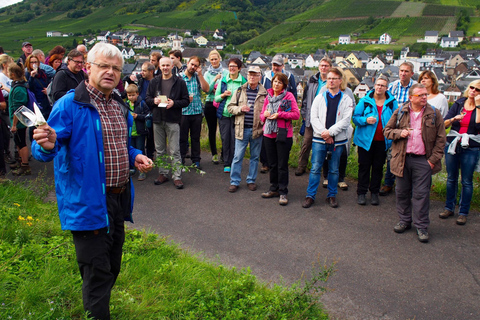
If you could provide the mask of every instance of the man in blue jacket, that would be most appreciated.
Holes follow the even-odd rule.
[[[151,170],[153,162],[130,145],[130,138],[133,119],[126,105],[118,95],[112,92],[119,82],[123,63],[121,52],[114,45],[99,43],[92,48],[88,55],[87,71],[89,75],[89,82],[83,81],[74,89],[57,101],[47,124],[41,125],[34,131],[34,141],[32,145],[32,153],[38,161],[54,161],[54,168],[57,199],[62,230],[71,230],[76,250],[77,260],[83,281],[82,287],[84,308],[95,319],[110,319],[109,304],[111,290],[120,271],[123,243],[125,238],[124,221],[132,221],[132,212],[134,192],[132,182],[129,178],[129,168],[135,166],[143,173]]]

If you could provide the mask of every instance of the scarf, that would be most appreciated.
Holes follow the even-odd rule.
[[[288,90],[284,90],[280,95],[276,96],[268,95],[268,99],[269,103],[268,102],[267,110],[272,114],[277,113],[280,106]],[[265,124],[264,133],[267,134],[276,133],[278,132],[277,119],[266,119]]]
[[[208,72],[215,76],[220,73],[220,75],[223,71],[223,68],[221,64],[220,64],[218,68],[214,68],[211,64],[208,68],[207,71]]]

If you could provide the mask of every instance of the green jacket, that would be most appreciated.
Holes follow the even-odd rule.
[[[25,83],[25,81],[13,81],[12,84],[12,88],[10,92],[8,101],[9,107],[9,115],[11,123],[13,124],[13,117],[16,110],[22,106],[28,106],[28,95],[27,90],[24,86],[20,85],[14,86],[18,83]],[[21,129],[26,128],[20,121],[17,124],[17,129]]]

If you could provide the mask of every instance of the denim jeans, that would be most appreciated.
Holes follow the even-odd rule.
[[[140,135],[138,136],[132,136],[131,139],[131,145],[142,152],[142,154],[145,154],[145,147],[146,135]]]
[[[454,212],[457,197],[458,183],[459,169],[461,172],[461,180],[462,186],[459,204],[459,215],[468,215],[473,192],[473,175],[475,167],[479,157],[479,152],[480,148],[468,148],[464,149],[460,146],[457,146],[455,155],[448,154],[448,148],[449,144],[446,144],[445,151],[446,167],[448,176],[447,179],[447,194],[446,198],[445,209]]]
[[[254,139],[252,137],[253,128],[245,128],[243,134],[243,140],[235,139],[235,152],[234,157],[232,163],[230,177],[230,184],[238,186],[241,181],[241,175],[243,160],[247,146],[250,142],[250,155],[249,172],[246,180],[247,184],[251,183],[255,183],[258,171],[258,165],[260,152],[262,144],[262,140],[263,136],[258,137]]]
[[[390,168],[390,160],[387,160],[387,164],[385,174],[384,181],[384,185],[386,186],[393,187],[396,177],[395,175],[391,173]]]
[[[307,189],[307,197],[315,199],[321,176],[321,170],[328,150],[332,152],[332,156],[330,160],[328,160],[329,167],[328,178],[328,192],[327,197],[335,197],[337,193],[337,187],[339,176],[339,168],[340,158],[345,147],[345,145],[335,146],[332,144],[325,144],[314,142],[312,145],[312,159],[311,157],[312,166],[309,177],[309,183]]]

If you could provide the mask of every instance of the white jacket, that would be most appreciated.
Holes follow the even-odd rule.
[[[341,98],[337,109],[336,120],[335,124],[328,129],[329,132],[336,142],[350,139],[347,132],[350,125],[354,104],[351,98],[342,92],[341,93]],[[313,129],[315,138],[320,138],[323,131],[328,130],[325,128],[327,109],[327,97],[328,91],[320,94],[313,101],[311,109],[311,117],[310,121]]]

